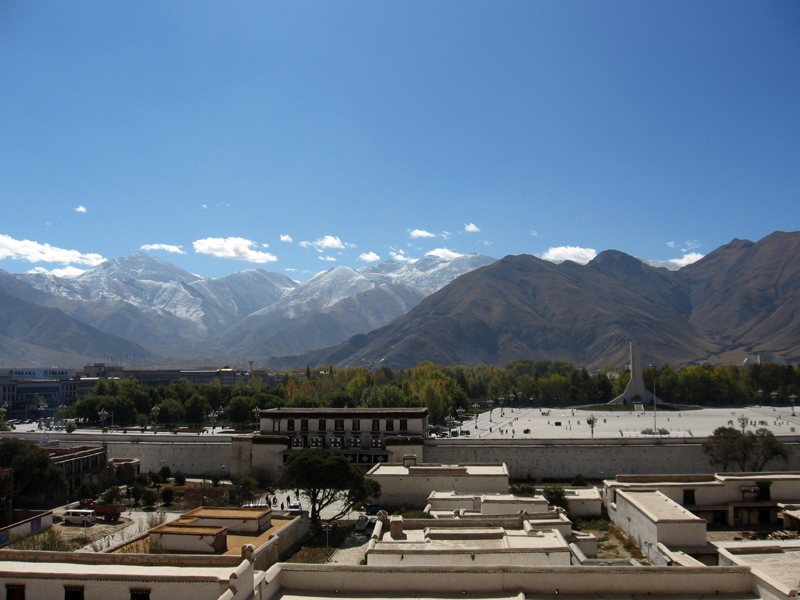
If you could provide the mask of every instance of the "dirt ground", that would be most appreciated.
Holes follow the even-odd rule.
[[[594,534],[598,540],[598,546],[597,559],[627,559],[634,558],[643,564],[649,564],[646,558],[635,543],[627,538],[622,532],[607,519],[582,520],[578,519],[575,522],[575,529],[584,532]]]
[[[65,541],[77,549],[94,542],[102,538],[127,527],[132,523],[131,519],[123,517],[116,522],[108,523],[102,520],[98,520],[94,525],[85,527],[77,524],[53,523],[53,529],[59,533]]]

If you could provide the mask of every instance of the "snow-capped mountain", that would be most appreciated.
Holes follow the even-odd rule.
[[[390,260],[375,266],[359,269],[359,273],[365,277],[377,283],[398,283],[421,289],[430,294],[437,291],[461,275],[481,267],[494,263],[497,259],[481,254],[474,253],[449,259],[432,254],[428,254],[421,259],[411,264],[402,264],[396,261]]]
[[[301,284],[281,274],[257,269],[249,269],[216,279],[205,279],[139,251],[129,256],[110,259],[74,278],[62,278],[47,274],[9,275],[0,287],[13,296],[63,311],[68,315],[102,331],[137,343],[157,354],[174,357],[196,356],[200,351],[225,355],[232,347],[243,353],[253,352],[271,354],[287,349],[298,352],[339,342],[357,333],[364,333],[386,324],[411,309],[423,298],[462,274],[496,260],[482,255],[470,255],[447,259],[430,255],[411,265],[390,261],[360,270],[340,266],[321,273]],[[28,284],[15,292],[9,278]],[[275,338],[275,346],[266,341]]]

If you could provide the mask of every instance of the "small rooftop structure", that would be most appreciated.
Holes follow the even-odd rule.
[[[365,475],[381,484],[381,503],[390,507],[406,506],[425,507],[431,493],[437,490],[451,490],[457,492],[477,494],[507,494],[509,489],[509,474],[505,463],[458,464],[454,465],[436,464],[416,464],[416,456],[405,456],[403,463],[386,463],[376,465]]]
[[[512,494],[472,494],[453,491],[434,491],[429,495],[426,511],[436,517],[507,515],[516,515],[523,511],[529,514],[547,512],[549,507],[547,501],[543,496],[527,497],[519,497]]]

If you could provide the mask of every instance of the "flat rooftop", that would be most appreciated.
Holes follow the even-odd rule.
[[[223,507],[219,508],[207,507],[199,507],[183,514],[182,518],[200,518],[223,519],[238,519],[255,520],[261,518],[263,515],[271,513],[271,508],[243,508]]]
[[[408,467],[398,463],[385,463],[377,465],[370,471],[370,475],[393,476],[408,476],[412,475],[427,476],[465,475],[470,476],[501,476],[508,477],[508,471],[505,464],[459,464],[455,465],[419,463]]]
[[[654,521],[658,522],[663,521],[704,521],[673,501],[661,492],[657,491],[621,490],[617,493],[630,499],[632,503],[648,513]]]
[[[473,551],[489,551],[516,550],[532,552],[540,552],[569,551],[564,539],[552,530],[545,530],[529,536],[522,530],[506,530],[502,528],[438,528],[432,527],[423,529],[404,530],[404,537],[397,539],[392,538],[389,531],[384,530],[381,539],[375,546],[376,551],[420,552]]]

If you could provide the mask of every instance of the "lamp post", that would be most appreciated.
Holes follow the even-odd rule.
[[[445,417],[445,422],[447,423],[448,427],[448,437],[452,436],[451,435],[452,426],[455,420],[453,416],[451,415],[447,415],[446,419]]]
[[[326,563],[329,557],[329,533],[333,526],[331,523],[326,523],[322,525],[322,527],[326,534]]]
[[[42,422],[46,417],[46,411],[48,407],[47,402],[43,399],[41,399],[38,404],[37,408],[41,414],[39,422],[39,428],[42,429]]]
[[[759,389],[757,392],[758,403],[759,407],[761,405],[761,401],[764,393],[762,389]]]
[[[795,411],[795,405],[797,398],[796,394],[792,393],[789,397],[792,407],[792,411],[791,416],[796,416]]]
[[[778,396],[778,392],[777,391],[773,391],[770,395],[772,399],[773,403],[773,405],[775,404]]]
[[[463,426],[463,419],[466,412],[464,408],[458,408],[456,411],[460,422]]]
[[[261,409],[258,407],[256,407],[252,409],[252,413],[254,417],[256,425],[260,430],[260,419]]]
[[[104,408],[97,412],[101,422],[101,427],[103,431],[104,433],[105,431],[105,425],[106,419],[109,413]]]
[[[504,404],[505,398],[502,396],[501,395],[498,399],[499,405],[500,403],[501,413],[501,417],[504,417]]]
[[[494,400],[490,399],[486,402],[489,408],[489,421],[492,422],[492,412],[494,404]]]
[[[154,435],[157,431],[157,426],[158,416],[161,410],[160,406],[157,405],[152,408],[151,413],[153,419],[153,423],[154,425],[153,429]]]
[[[208,417],[212,425],[212,434],[214,433],[215,425],[219,416],[219,412],[217,411],[213,411],[213,409],[211,413],[209,413]]]

